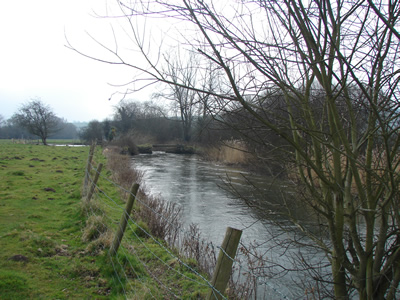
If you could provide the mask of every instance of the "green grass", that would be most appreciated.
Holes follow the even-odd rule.
[[[134,295],[134,299],[146,299],[152,296],[161,299],[172,296],[164,291],[149,273],[156,274],[174,293],[184,299],[202,299],[207,292],[206,288],[189,280],[194,275],[184,268],[160,246],[140,233],[141,243],[131,230],[127,235],[116,258],[112,262],[107,254],[107,242],[111,238],[91,232],[87,238],[83,238],[85,230],[93,230],[87,227],[87,216],[82,211],[81,190],[89,147],[61,147],[15,144],[2,140],[0,144],[0,244],[2,250],[0,254],[0,299],[125,299],[125,293]],[[104,214],[113,233],[121,216],[119,211],[110,208],[113,204],[111,200],[95,198],[90,208],[96,214]],[[119,206],[124,206],[119,193],[111,183],[101,177],[99,184],[109,196],[117,201]],[[95,159],[104,164],[105,160],[99,147]],[[173,272],[167,272],[170,267],[179,271],[187,277],[178,276]],[[118,279],[117,274],[127,274],[128,279]],[[156,259],[149,252],[150,248],[163,262]],[[105,169],[104,174],[111,176],[109,171]],[[145,261],[147,266],[142,266]]]
[[[95,279],[88,278],[72,271],[77,268],[90,268],[97,263],[86,256],[82,255],[87,245],[81,241],[81,231],[84,221],[79,213],[81,197],[80,192],[87,154],[87,147],[50,147],[34,145],[11,144],[3,141],[0,145],[0,242],[2,250],[0,254],[0,299],[9,299],[45,298],[49,299],[86,298],[88,294],[100,299],[107,297],[109,287],[101,280],[101,274]]]

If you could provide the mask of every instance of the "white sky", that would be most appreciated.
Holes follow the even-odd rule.
[[[57,116],[66,119],[70,122],[79,121],[102,120],[112,114],[112,108],[123,97],[119,94],[108,100],[114,91],[123,91],[108,84],[121,84],[129,81],[132,76],[132,71],[121,67],[108,65],[85,58],[65,47],[66,42],[64,31],[72,44],[77,48],[85,49],[95,56],[98,50],[87,35],[86,31],[100,39],[110,37],[110,27],[108,19],[101,19],[93,17],[92,10],[103,14],[105,6],[104,0],[0,0],[0,114],[7,119],[15,113],[21,105],[33,98],[39,98],[51,107]],[[135,98],[141,97],[140,100],[148,100],[150,92],[135,96]]]

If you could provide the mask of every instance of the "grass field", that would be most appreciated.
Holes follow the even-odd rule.
[[[184,299],[201,298],[208,290],[195,285],[190,281],[168,274],[164,269],[172,268],[168,265],[163,267],[150,257],[147,249],[151,249],[166,261],[171,260],[162,249],[156,249],[157,245],[150,240],[144,245],[135,246],[135,252],[148,262],[148,267],[156,271],[144,270],[135,256],[131,255],[127,247],[121,246],[124,254],[118,254],[119,260],[129,262],[122,271],[129,274],[134,269],[136,274],[129,278],[128,282],[122,282],[114,276],[116,271],[108,259],[107,251],[87,251],[91,244],[83,238],[88,223],[87,216],[82,213],[81,189],[88,155],[88,147],[60,147],[25,144],[14,144],[8,141],[0,140],[0,299],[124,299],[129,290],[134,290],[135,299],[151,298],[164,299],[163,291],[158,287],[153,277],[148,275],[148,271],[158,274],[171,284],[171,288]],[[111,183],[104,180],[99,184],[114,198],[123,203],[119,198],[119,193]],[[121,212],[107,211],[107,205],[101,209],[102,214],[112,220],[119,220]],[[105,162],[100,147],[96,155],[97,160]],[[110,226],[112,232],[116,226],[115,221]],[[111,171],[105,170],[106,176],[111,176]],[[179,264],[171,264],[177,268],[181,268]]]
[[[53,139],[49,138],[48,140],[47,138],[47,144],[50,145],[82,145],[82,141],[78,139]],[[0,139],[0,145],[3,144],[9,143],[18,144],[26,144],[39,145],[43,142],[39,139],[14,139],[10,140],[4,139]]]
[[[102,278],[98,263],[91,257],[83,254],[86,246],[81,240],[81,229],[84,222],[80,214],[80,192],[87,154],[87,147],[49,147],[34,145],[21,145],[2,142],[0,146],[0,242],[1,246],[0,259],[0,299],[9,299],[45,298],[49,299],[82,298],[92,295],[96,298],[106,297],[109,293],[106,279]]]

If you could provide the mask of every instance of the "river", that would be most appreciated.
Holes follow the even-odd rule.
[[[227,226],[243,230],[241,242],[246,245],[253,241],[264,244],[261,249],[271,265],[277,264],[290,268],[290,254],[295,254],[301,250],[297,245],[285,250],[276,248],[271,238],[274,233],[280,232],[259,210],[249,207],[244,200],[237,197],[226,189],[226,177],[230,178],[229,183],[243,196],[251,198],[260,188],[263,193],[268,195],[268,203],[280,203],[283,193],[290,197],[292,189],[283,183],[277,184],[273,178],[253,174],[233,167],[212,163],[202,160],[197,155],[187,155],[169,154],[161,152],[156,152],[151,155],[139,155],[133,157],[133,164],[136,169],[144,172],[143,180],[146,190],[152,194],[161,196],[165,200],[177,203],[183,207],[183,221],[186,226],[193,222],[199,226],[203,238],[217,245],[221,245]],[[293,272],[283,274],[279,279],[269,279],[260,298],[279,299],[298,299],[299,295],[304,295],[304,290],[298,288],[293,283],[293,278],[300,282],[300,275]],[[251,179],[258,188],[249,186],[247,179]],[[271,207],[265,207],[266,211]]]

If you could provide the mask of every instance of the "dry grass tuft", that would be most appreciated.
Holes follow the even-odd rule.
[[[250,158],[245,143],[241,141],[235,140],[226,141],[222,144],[218,146],[209,148],[206,150],[205,155],[209,160],[223,163],[228,164],[244,164],[248,162]]]
[[[86,225],[83,231],[82,240],[85,242],[89,242],[99,238],[103,233],[107,232],[108,228],[105,224],[106,221],[104,216],[102,215],[90,215],[86,221]]]
[[[96,239],[90,242],[86,249],[86,252],[90,253],[92,255],[98,255],[102,253],[105,249],[110,249],[112,242],[113,242],[114,234],[112,231],[108,230],[99,235]]]
[[[86,242],[90,242],[85,251],[91,255],[98,255],[102,253],[106,249],[110,248],[113,240],[114,234],[109,228],[106,224],[106,219],[104,215],[93,215],[89,216],[86,222],[86,225],[83,231],[82,237],[82,241]]]

